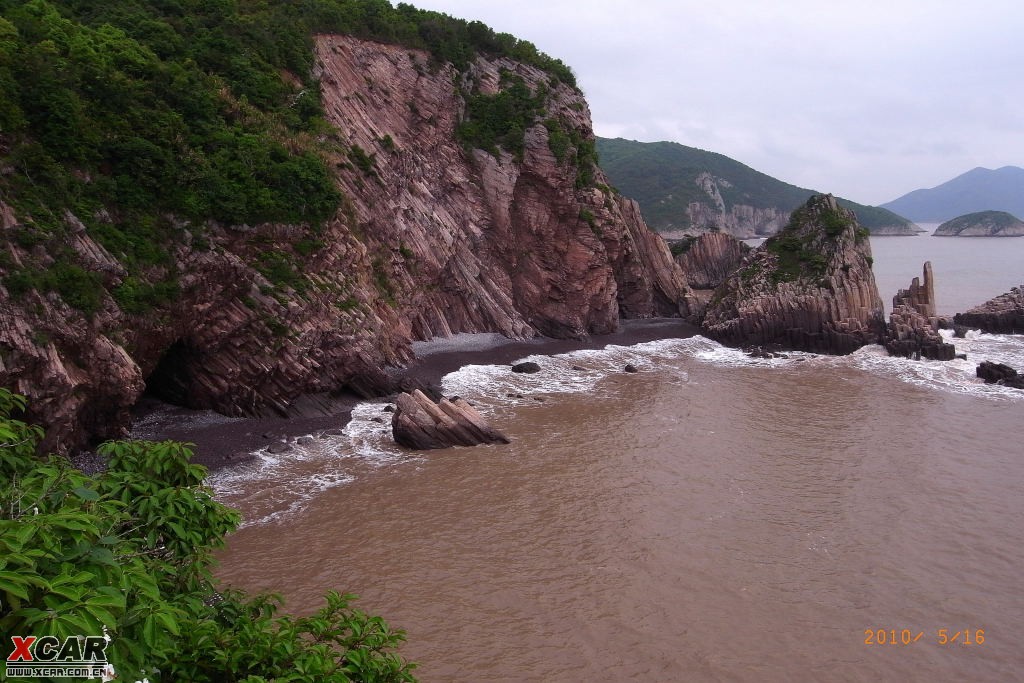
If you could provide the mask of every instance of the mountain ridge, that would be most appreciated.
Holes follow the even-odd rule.
[[[667,141],[649,143],[598,137],[597,144],[600,164],[617,189],[638,201],[647,224],[657,230],[703,230],[715,226],[739,237],[752,237],[772,234],[787,224],[790,213],[819,192],[781,181],[722,154]],[[860,223],[876,234],[916,234],[908,221],[886,210],[862,205],[837,197],[839,204],[856,212]]]
[[[918,222],[944,222],[968,214],[986,211],[1003,211],[1017,216],[1024,215],[1024,168],[1008,165],[994,170],[979,166],[934,187],[917,189],[880,206]]]

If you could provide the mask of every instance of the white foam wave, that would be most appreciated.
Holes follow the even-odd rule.
[[[264,448],[254,452],[255,460],[211,473],[207,480],[220,500],[243,511],[244,519],[241,527],[278,521],[301,511],[312,498],[326,491],[351,482],[367,471],[421,460],[397,446],[390,437],[390,414],[383,411],[385,403],[368,402],[357,405],[352,412],[352,419],[340,434],[312,434],[291,441],[289,450],[275,455]]]
[[[685,381],[685,372],[665,363],[684,355],[710,341],[700,337],[683,339],[665,339],[628,346],[609,345],[601,349],[575,351],[551,356],[533,355],[522,358],[514,362],[535,362],[541,367],[540,373],[513,373],[510,365],[469,365],[445,376],[442,381],[442,389],[446,395],[459,395],[472,401],[485,413],[501,406],[530,404],[538,397],[562,394],[592,393],[597,389],[601,380],[612,374],[621,373],[627,364],[633,364],[639,371],[675,372]]]
[[[672,381],[687,382],[686,359],[722,367],[744,367],[783,371],[800,366],[825,369],[850,368],[933,389],[1000,400],[1024,400],[1024,391],[985,384],[974,375],[977,364],[984,359],[1024,369],[1024,337],[968,333],[967,339],[951,339],[951,333],[942,332],[969,360],[921,361],[890,357],[881,346],[867,346],[843,358],[790,351],[773,358],[759,358],[701,336],[679,339],[665,339],[628,346],[610,345],[598,350],[583,350],[551,356],[533,355],[516,362],[533,361],[542,367],[536,374],[512,373],[510,365],[468,365],[442,379],[443,393],[467,398],[486,414],[512,406],[533,404],[537,398],[586,393],[600,398],[603,378],[622,373],[625,365],[634,364],[640,372],[656,372]],[[292,442],[292,449],[279,455],[257,450],[255,461],[213,473],[208,480],[222,500],[245,511],[246,525],[270,523],[300,512],[312,496],[348,483],[370,471],[424,461],[422,456],[398,448],[390,434],[390,414],[380,402],[363,402],[353,409],[350,423],[338,435],[313,434],[311,443]]]

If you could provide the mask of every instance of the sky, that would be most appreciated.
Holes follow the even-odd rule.
[[[538,48],[572,67],[589,103],[596,135],[649,142],[666,140],[721,153],[781,180],[874,206],[916,189],[936,186],[976,167],[1024,166],[1024,7],[1019,0],[632,0],[518,0],[511,2],[460,0],[411,0],[417,6],[484,23],[534,43]]]

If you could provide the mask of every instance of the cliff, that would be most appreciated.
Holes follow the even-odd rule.
[[[63,270],[89,283],[90,306],[77,305],[81,288],[6,277],[0,292],[0,383],[29,396],[33,420],[47,427],[47,448],[74,449],[94,439],[118,436],[130,420],[130,409],[145,390],[196,408],[211,408],[229,415],[288,414],[322,408],[338,390],[370,395],[392,390],[385,370],[411,359],[410,341],[461,332],[500,332],[511,337],[576,337],[615,330],[619,317],[687,314],[686,285],[664,242],[646,229],[636,204],[611,192],[585,152],[593,138],[587,105],[578,91],[539,68],[504,57],[475,58],[465,70],[438,64],[424,51],[325,34],[314,41],[324,112],[330,125],[315,141],[330,163],[342,200],[339,209],[314,231],[309,224],[205,222],[202,227],[168,214],[179,239],[169,247],[163,264],[129,276],[119,257],[93,236],[118,209],[98,207],[85,223],[72,212],[63,216],[58,236],[48,237],[72,264]],[[532,104],[519,143],[479,150],[458,130],[479,113],[468,105],[523,92]],[[3,206],[4,258],[25,272],[53,271],[45,250],[13,236],[34,232],[34,216]],[[164,304],[150,308],[137,305],[132,294],[151,291],[170,273],[177,278]]]
[[[712,232],[702,234],[694,238],[688,238],[683,244],[683,250],[674,257],[682,270],[688,286],[696,290],[712,290],[724,282],[740,265],[745,255],[752,251],[750,246],[728,234]]]
[[[882,306],[871,268],[872,259],[868,231],[859,226],[852,211],[842,208],[831,195],[818,195],[794,212],[790,224],[745,258],[740,268],[715,290],[702,323],[709,335],[727,344],[740,345],[778,344],[792,349],[839,354],[848,353],[866,344],[876,343],[883,327]]]
[[[914,277],[908,289],[901,290],[894,296],[892,309],[884,338],[884,344],[890,355],[938,360],[952,360],[955,356],[954,345],[946,344],[938,332],[939,325],[936,313],[933,272],[931,262],[924,262],[922,279]]]
[[[986,236],[1003,237],[1024,236],[1024,222],[1009,213],[998,211],[985,211],[960,216],[941,224],[934,232],[933,236],[952,236],[965,237]]]
[[[996,334],[1024,334],[1024,284],[992,299],[963,313],[959,313],[954,316],[954,324],[962,326],[979,329],[985,332]]]

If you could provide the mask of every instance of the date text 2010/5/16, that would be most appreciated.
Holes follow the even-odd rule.
[[[981,629],[953,629],[944,628],[937,629],[934,633],[916,629],[864,629],[864,645],[889,645],[893,646],[912,645],[919,642],[932,642],[941,646],[952,645],[984,645],[986,638],[985,631]],[[934,635],[934,640],[929,636]]]

